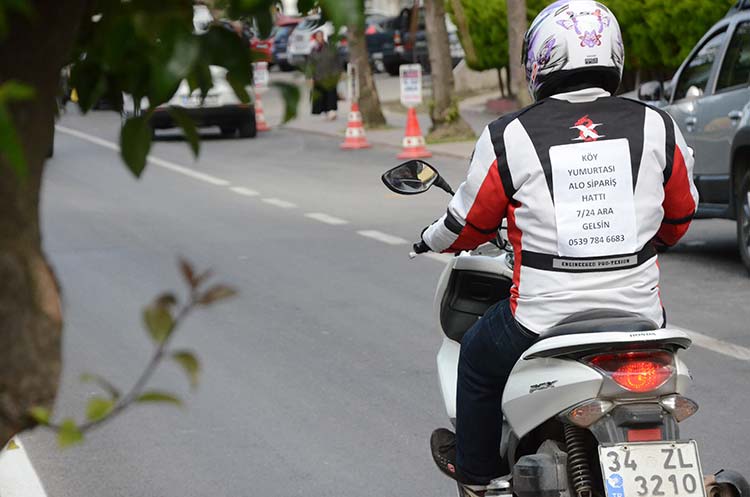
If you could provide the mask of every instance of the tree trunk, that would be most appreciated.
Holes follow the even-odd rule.
[[[59,86],[60,71],[70,52],[87,2],[83,0],[38,0],[30,3],[33,12],[30,18],[12,14],[8,21],[9,32],[0,44],[0,77],[3,82],[13,79],[32,86],[36,92],[33,100],[11,104],[10,112],[24,152],[29,174],[23,179],[18,178],[4,157],[0,154],[0,283],[0,362],[0,446],[4,445],[14,434],[34,426],[27,414],[29,408],[36,405],[50,407],[56,395],[61,367],[61,337],[62,317],[57,283],[42,251],[39,217],[39,198],[44,162],[52,144],[56,96]]]
[[[382,112],[379,97],[370,66],[364,31],[364,25],[348,26],[347,38],[350,52],[350,61],[355,67],[358,80],[359,90],[359,104],[364,124],[369,127],[383,127],[386,123],[385,118]]]
[[[476,52],[468,27],[468,25],[462,3],[462,0],[450,0],[451,7],[455,16],[456,26],[459,32],[468,66],[471,67],[478,63]]]
[[[454,82],[448,35],[445,20],[445,6],[443,0],[424,0],[426,30],[431,71],[432,89],[432,100],[430,108],[430,115],[432,122],[432,127],[430,131],[430,138],[436,139],[465,138],[474,136],[473,130],[469,126],[461,117],[458,111],[458,103],[454,96]]]
[[[511,95],[517,99],[518,103],[522,106],[530,104],[532,100],[525,86],[525,69],[521,63],[521,59],[524,39],[527,28],[527,17],[526,0],[507,0],[508,30],[509,60],[509,71],[508,84]]]
[[[503,68],[499,68],[497,69],[499,88],[500,90],[501,98],[506,98],[507,95],[504,81],[502,71],[503,73]]]

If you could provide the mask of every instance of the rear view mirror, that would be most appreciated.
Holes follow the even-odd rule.
[[[698,98],[702,97],[704,91],[696,86],[690,86],[687,91],[686,96],[685,98],[689,100],[694,100]]]
[[[428,190],[440,177],[437,171],[429,164],[420,160],[410,160],[388,171],[382,175],[382,180],[389,189],[399,194],[410,195],[422,193]]]

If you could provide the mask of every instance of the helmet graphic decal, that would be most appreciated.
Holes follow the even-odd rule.
[[[552,94],[556,89],[565,88],[565,76],[550,78],[556,73],[564,73],[580,70],[592,75],[591,82],[612,93],[616,90],[621,78],[624,61],[624,51],[620,29],[616,18],[606,6],[594,0],[568,0],[554,2],[542,11],[531,24],[525,38],[522,58],[525,65],[529,91],[535,100]]]

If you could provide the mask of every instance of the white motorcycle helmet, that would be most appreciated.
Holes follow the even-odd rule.
[[[522,56],[525,67],[529,91],[535,102],[561,91],[572,91],[589,87],[599,87],[614,93],[620,85],[624,61],[624,50],[620,28],[616,18],[608,8],[601,3],[591,0],[558,0],[543,10],[532,23],[526,34]]]

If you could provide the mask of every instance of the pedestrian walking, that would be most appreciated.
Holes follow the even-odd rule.
[[[316,115],[323,114],[328,120],[335,120],[337,116],[337,105],[338,99],[337,86],[342,74],[341,67],[336,50],[326,40],[323,31],[319,30],[314,35],[315,45],[311,53],[308,66],[308,77],[312,82],[311,96],[312,100],[312,113]]]

